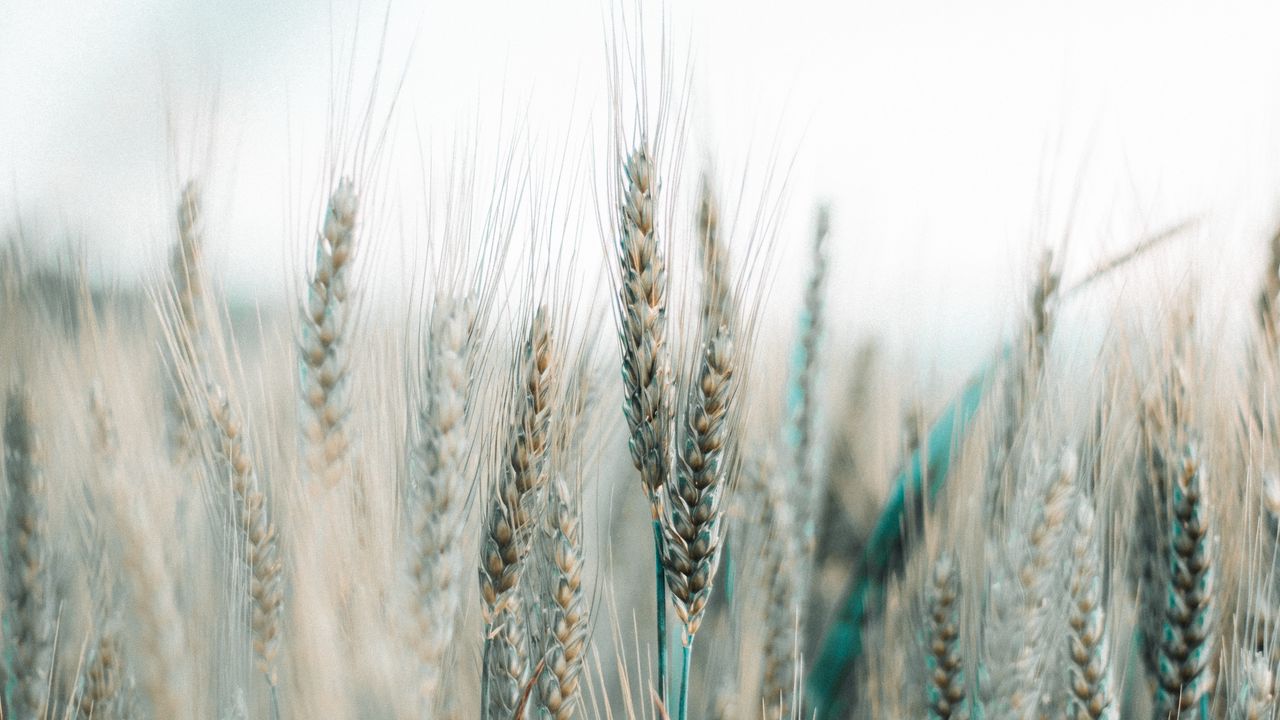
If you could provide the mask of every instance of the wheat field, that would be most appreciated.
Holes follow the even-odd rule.
[[[249,299],[227,288],[214,194],[227,173],[183,162],[164,201],[165,258],[131,281],[104,280],[78,248],[51,260],[41,235],[13,218],[0,242],[0,386],[3,420],[0,718],[629,718],[1156,718],[1276,719],[1280,611],[1280,236],[1246,238],[1261,259],[1230,296],[1204,289],[1195,262],[1175,267],[1172,282],[1124,283],[1173,245],[1208,240],[1193,211],[1168,226],[1143,228],[1111,254],[1057,232],[1033,236],[1006,332],[958,382],[925,387],[875,335],[841,332],[842,251],[857,243],[838,203],[791,193],[789,155],[766,146],[764,169],[717,162],[688,127],[696,84],[643,26],[612,15],[604,52],[609,115],[599,136],[553,140],[515,132],[494,148],[459,140],[442,176],[422,168],[417,205],[399,203],[386,162],[402,150],[395,70],[351,61],[334,92],[321,164],[287,211],[288,301]],[[794,299],[774,289],[786,267],[804,278]]]

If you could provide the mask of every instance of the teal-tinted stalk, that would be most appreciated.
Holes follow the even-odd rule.
[[[862,652],[862,626],[869,603],[881,599],[889,574],[901,567],[905,558],[906,539],[902,532],[908,498],[918,496],[927,479],[929,498],[934,497],[944,484],[950,465],[953,449],[961,440],[990,384],[995,366],[994,361],[968,382],[961,394],[950,403],[930,430],[925,444],[912,454],[906,467],[899,472],[890,495],[872,533],[857,569],[847,586],[836,617],[823,639],[817,658],[806,680],[807,701],[818,719],[834,718],[836,697],[840,689],[849,679]]]
[[[665,704],[667,696],[667,662],[668,658],[666,620],[666,589],[664,568],[662,560],[663,552],[663,541],[660,520],[655,518],[652,522],[654,542],[655,589],[656,611],[656,626],[658,661],[658,690],[660,700]]]

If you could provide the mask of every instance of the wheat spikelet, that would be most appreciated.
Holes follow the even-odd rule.
[[[420,694],[429,702],[436,697],[444,671],[444,660],[452,642],[460,600],[460,585],[464,570],[459,538],[465,516],[462,511],[466,488],[465,467],[467,450],[464,424],[471,364],[471,336],[474,319],[473,305],[468,301],[455,302],[440,296],[432,312],[419,418],[420,442],[412,461],[414,513],[412,536],[415,547],[411,570],[414,599],[415,643],[421,664]]]
[[[349,320],[348,281],[353,251],[357,203],[354,185],[349,179],[341,179],[331,196],[317,243],[315,266],[303,312],[303,333],[300,347],[303,403],[308,416],[304,422],[307,462],[311,475],[332,489],[346,473],[345,462],[349,441],[344,425],[350,410],[347,394],[348,358],[345,346]]]
[[[7,399],[4,430],[5,452],[4,463],[9,489],[8,510],[6,524],[6,651],[12,653],[13,689],[10,698],[12,714],[18,717],[43,717],[48,706],[47,685],[52,656],[52,589],[49,575],[45,485],[39,458],[40,451],[33,420],[33,409],[30,397],[24,390],[13,390]]]
[[[284,598],[282,563],[279,557],[277,527],[271,519],[253,462],[247,451],[243,430],[225,394],[217,387],[210,390],[209,404],[213,423],[219,435],[217,447],[219,457],[229,472],[229,484],[232,495],[232,521],[240,551],[235,553],[248,572],[253,648],[258,660],[258,666],[271,687],[275,688],[278,682],[276,658],[281,636],[281,618]]]
[[[654,519],[658,518],[661,490],[669,473],[670,453],[669,430],[672,400],[669,352],[666,342],[666,303],[667,281],[665,258],[659,245],[654,222],[654,167],[646,147],[642,146],[631,154],[624,166],[619,235],[619,251],[621,271],[617,310],[623,362],[624,413],[630,432],[629,447],[632,459],[651,501]]]
[[[729,329],[722,325],[703,349],[700,368],[689,394],[675,482],[667,488],[667,509],[663,525],[665,541],[664,562],[668,588],[673,598],[676,614],[684,624],[684,644],[691,643],[700,626],[720,558],[723,512],[722,502],[726,486],[724,452],[729,430],[727,419],[733,391],[734,349]]]
[[[943,552],[935,563],[931,584],[927,596],[928,665],[930,676],[930,685],[927,691],[929,718],[945,719],[968,717],[965,709],[966,689],[963,674],[960,633],[960,581],[959,570],[948,553]]]
[[[493,495],[483,540],[479,578],[486,632],[483,689],[488,717],[509,717],[515,712],[530,676],[529,641],[519,583],[530,552],[539,492],[547,484],[547,462],[555,372],[551,328],[546,308],[540,308],[535,315],[518,361],[517,400],[503,475]]]
[[[1071,598],[1068,645],[1071,662],[1069,687],[1071,692],[1069,715],[1074,720],[1115,720],[1118,716],[1115,701],[1113,674],[1110,663],[1105,609],[1103,605],[1101,571],[1102,563],[1092,498],[1080,497],[1076,507],[1075,539],[1072,545],[1072,572],[1069,584]]]

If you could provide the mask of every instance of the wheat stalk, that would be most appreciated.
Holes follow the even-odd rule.
[[[667,264],[658,241],[654,220],[655,170],[646,145],[642,143],[629,157],[622,168],[619,237],[618,246],[621,276],[616,311],[621,348],[624,397],[623,412],[629,428],[629,451],[649,500],[654,543],[656,626],[658,658],[658,701],[665,707],[667,699],[666,597],[662,565],[663,555],[661,525],[663,487],[669,475],[671,455],[670,438],[673,398],[669,350],[666,343]]]
[[[347,395],[348,357],[345,346],[349,329],[349,275],[354,246],[356,216],[358,201],[352,180],[342,178],[332,193],[317,242],[315,266],[303,312],[303,334],[300,348],[303,402],[309,416],[304,423],[308,467],[314,477],[330,488],[334,487],[346,473],[345,462],[349,439],[343,426],[351,410]]]

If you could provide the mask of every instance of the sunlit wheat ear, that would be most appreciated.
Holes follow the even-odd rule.
[[[1118,717],[1112,669],[1110,663],[1106,615],[1102,590],[1102,556],[1092,497],[1079,497],[1077,504],[1074,530],[1076,534],[1072,546],[1072,568],[1069,586],[1071,604],[1068,617],[1069,627],[1068,647],[1071,661],[1069,685],[1071,695],[1068,716],[1074,720],[1114,720]]]
[[[441,297],[436,300],[429,326],[418,422],[419,442],[411,461],[412,540],[415,550],[411,565],[415,635],[413,639],[421,662],[420,692],[428,704],[436,697],[445,671],[444,662],[452,643],[459,608],[464,565],[460,536],[465,518],[467,440],[465,422],[470,377],[474,308],[472,303]]]
[[[557,720],[566,720],[574,715],[581,691],[580,682],[587,642],[588,609],[583,587],[583,553],[581,533],[581,500],[564,477],[556,477],[550,482],[546,511],[547,541],[550,558],[549,597],[545,600],[549,606],[549,616],[545,632],[544,669],[538,680],[541,703],[548,716]]]
[[[278,683],[276,657],[281,637],[281,618],[283,603],[283,576],[276,527],[271,519],[253,462],[248,454],[242,427],[233,413],[229,400],[218,388],[210,390],[210,410],[213,423],[218,433],[217,451],[229,481],[234,528],[239,548],[235,553],[248,572],[253,648],[258,660],[259,668],[272,688]]]
[[[629,447],[634,466],[638,469],[657,516],[660,490],[668,477],[670,452],[669,431],[673,390],[666,334],[667,271],[665,257],[659,244],[654,224],[654,167],[647,149],[643,146],[631,154],[624,167],[619,244],[621,271],[617,310],[623,361],[624,412],[630,432]]]
[[[333,487],[345,476],[349,439],[344,425],[351,409],[347,392],[349,361],[346,346],[350,329],[349,279],[355,240],[355,226],[358,201],[352,180],[342,178],[331,196],[317,243],[314,273],[311,279],[304,308],[301,347],[302,393],[306,416],[303,421],[307,465],[314,479],[318,479],[327,487]]]
[[[926,592],[927,613],[926,618],[929,682],[927,697],[929,717],[941,720],[966,717],[966,687],[964,679],[960,629],[960,580],[959,569],[945,551],[936,561],[930,584]]]
[[[178,233],[171,251],[169,272],[176,306],[174,354],[170,361],[182,367],[171,367],[171,380],[165,395],[170,454],[179,463],[185,462],[196,450],[203,415],[195,405],[179,379],[183,373],[199,367],[205,362],[207,332],[204,311],[204,282],[201,268],[204,244],[203,212],[201,194],[197,183],[192,179],[183,186],[176,213]]]
[[[510,425],[503,472],[494,490],[482,540],[479,576],[486,636],[482,687],[484,710],[490,718],[512,717],[531,675],[528,632],[520,588],[522,575],[530,554],[540,494],[548,479],[547,461],[555,380],[557,372],[550,321],[546,309],[538,309],[517,360],[515,416]]]
[[[44,718],[48,704],[48,681],[53,649],[53,604],[48,553],[48,529],[46,515],[46,489],[41,467],[31,399],[25,390],[13,390],[7,398],[4,427],[4,465],[8,488],[8,505],[5,534],[5,651],[10,657],[11,689],[6,692],[10,702],[10,715],[19,718]]]
[[[665,553],[664,558],[668,588],[673,598],[676,613],[684,625],[684,643],[691,643],[700,626],[720,558],[724,496],[727,484],[724,450],[729,430],[727,416],[733,393],[734,345],[728,328],[722,325],[703,349],[700,366],[688,395],[674,482],[667,487],[667,512],[664,518]]]
[[[1276,713],[1276,683],[1273,665],[1264,652],[1242,651],[1240,656],[1242,685],[1238,688],[1227,715],[1230,720],[1273,720]]]
[[[1204,467],[1194,441],[1189,441],[1177,465],[1171,469],[1170,502],[1166,541],[1168,570],[1161,634],[1156,644],[1158,685],[1156,699],[1159,712],[1178,713],[1181,718],[1206,719],[1215,682],[1213,663],[1216,650],[1216,547]]]

